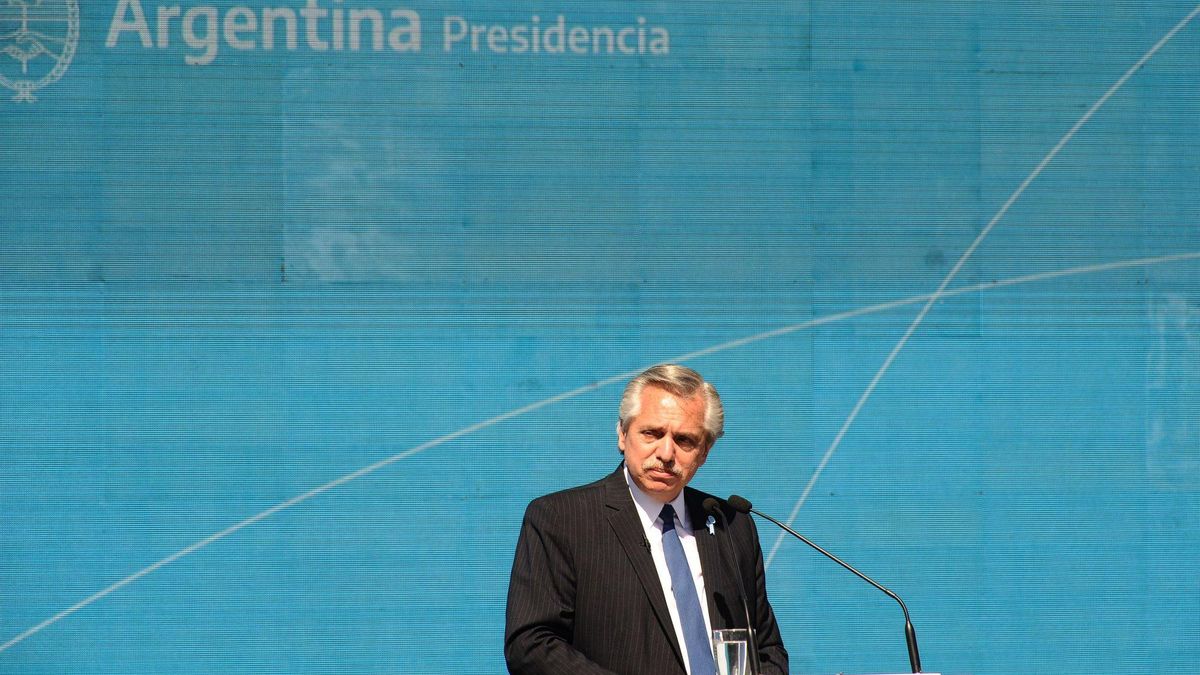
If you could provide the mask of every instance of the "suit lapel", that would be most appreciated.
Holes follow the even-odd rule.
[[[685,498],[702,567],[709,618],[713,629],[725,628],[723,620],[723,613],[716,600],[722,581],[726,579],[725,568],[720,556],[716,536],[725,536],[725,532],[710,533],[707,526],[708,514],[704,511],[700,497],[696,492],[686,489]]]
[[[605,498],[607,519],[642,585],[653,611],[681,666],[683,662],[682,653],[666,603],[663,589],[646,540],[644,531],[622,470],[619,469],[605,480]]]

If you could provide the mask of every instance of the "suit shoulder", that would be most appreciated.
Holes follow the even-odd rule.
[[[527,517],[531,516],[561,513],[565,511],[577,511],[588,507],[601,505],[604,501],[605,493],[605,482],[611,479],[607,477],[587,484],[573,487],[538,497],[531,501],[527,509]]]

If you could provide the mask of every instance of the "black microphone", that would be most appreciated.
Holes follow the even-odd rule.
[[[737,588],[744,613],[749,641],[748,648],[753,666],[753,673],[761,672],[754,625],[751,621],[748,605],[748,595],[744,586],[742,574],[736,554],[726,548],[730,545],[717,547],[725,554],[726,559],[732,558],[734,570],[736,574]],[[713,497],[708,497],[703,500],[702,505],[705,511],[715,518],[720,524],[727,537],[731,536],[728,531],[727,522],[718,500]]]
[[[908,652],[912,673],[921,673],[921,668],[915,630],[911,622],[908,611],[904,603],[898,595],[873,580],[847,563],[822,548],[780,521],[753,508],[751,503],[743,497],[736,495],[731,495],[726,502],[736,511],[743,514],[753,513],[773,523],[788,533],[797,538],[812,548],[878,589],[899,603],[905,618],[905,633]]]

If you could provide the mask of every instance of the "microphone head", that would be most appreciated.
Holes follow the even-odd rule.
[[[745,514],[749,513],[752,508],[751,502],[744,498],[738,495],[731,495],[726,501],[734,510],[740,513]]]
[[[717,515],[720,510],[720,504],[717,498],[711,497],[707,497],[702,502],[702,506],[706,512],[713,515]]]

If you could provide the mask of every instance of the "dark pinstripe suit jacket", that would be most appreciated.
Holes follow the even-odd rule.
[[[538,498],[528,506],[518,541],[508,595],[504,654],[511,673],[581,675],[607,673],[635,675],[684,674],[683,659],[658,575],[621,468],[601,481]],[[762,555],[755,526],[750,516],[727,511],[728,532],[749,594],[750,612],[756,628],[763,673],[787,673],[787,657],[766,591]],[[717,547],[716,536],[708,533],[702,502],[708,495],[686,487],[685,500],[695,532],[713,628],[745,627],[745,620],[733,571]]]

